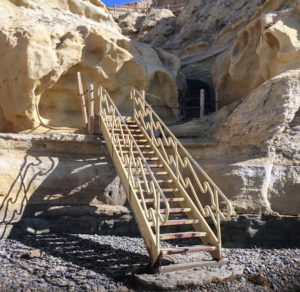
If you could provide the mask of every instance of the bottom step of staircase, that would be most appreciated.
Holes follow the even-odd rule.
[[[166,248],[159,250],[161,251],[161,255],[165,256],[166,255],[178,254],[185,253],[204,252],[208,252],[216,250],[216,247],[212,246],[198,245],[194,246],[184,247],[178,247]]]
[[[179,233],[169,233],[161,234],[160,237],[161,240],[169,240],[174,239],[189,238],[200,237],[204,237],[208,234],[205,232],[183,232]]]
[[[223,259],[219,261],[215,260],[210,260],[198,262],[187,263],[173,264],[165,266],[161,266],[159,269],[159,273],[165,273],[177,271],[181,270],[197,268],[197,267],[216,266],[220,266],[225,264],[229,261],[225,259]]]

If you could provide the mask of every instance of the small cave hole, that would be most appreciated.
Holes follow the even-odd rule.
[[[204,92],[204,114],[206,115],[211,113],[215,111],[216,109],[215,99],[215,95],[213,89],[210,85],[205,82],[201,80],[191,79],[186,80],[187,85],[187,89],[184,96],[181,97],[179,101],[180,107],[180,114],[181,120],[189,120],[195,118],[200,118],[200,92],[203,88]]]

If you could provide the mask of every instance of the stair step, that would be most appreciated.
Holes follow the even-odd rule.
[[[122,127],[125,128],[126,128],[127,125],[128,128],[139,128],[139,126],[135,124],[127,124],[126,126],[124,125],[122,123]]]
[[[135,138],[136,142],[140,142],[145,143],[149,141],[146,139],[136,139]],[[123,141],[125,141],[123,139],[119,139],[121,143]],[[126,140],[125,140],[126,142],[128,141]]]
[[[178,188],[173,189],[169,188],[170,189],[161,189],[163,193],[172,193],[178,191]],[[146,192],[146,190],[141,190],[144,192]],[[136,191],[139,192],[139,191],[140,190]]]
[[[149,164],[147,165],[151,168],[164,168],[164,165],[162,164]],[[143,164],[144,169],[146,170],[147,169],[145,164]],[[129,167],[125,167],[126,169]]]
[[[180,189],[176,188],[164,188],[161,190],[165,193],[171,193],[176,192]]]
[[[178,254],[185,253],[204,252],[208,251],[207,252],[216,250],[216,247],[212,246],[199,245],[197,246],[181,247],[165,248],[160,250],[160,251],[163,256],[166,255]]]
[[[136,124],[136,122],[135,121],[125,120],[126,124]]]
[[[132,133],[142,133],[142,130],[139,129],[135,130],[130,129],[128,130]],[[114,129],[114,132],[128,132],[126,128],[124,130],[124,127],[121,131],[121,129]]]
[[[200,237],[204,237],[208,234],[205,232],[184,232],[180,233],[173,233],[161,234],[160,237],[161,240],[169,240],[174,239],[189,238]]]
[[[202,267],[217,267],[228,263],[228,260],[223,259],[219,261],[215,260],[206,260],[199,262],[184,263],[176,264],[171,264],[166,266],[162,266],[159,268],[159,272],[162,273],[174,272],[175,271],[184,270]]]
[[[158,172],[153,171],[152,173],[155,175],[167,175],[170,174],[166,171],[156,171]],[[136,176],[138,176],[142,175],[142,172],[134,172],[135,177]],[[146,175],[150,175],[150,172],[146,171],[143,173]]]
[[[142,154],[148,154],[146,155],[155,154],[155,151],[142,151],[141,150]],[[131,152],[127,151],[122,151],[123,154],[128,154]],[[137,151],[132,151],[133,154],[139,154],[139,152]]]
[[[168,183],[172,183],[174,181],[171,179],[166,180],[162,179],[157,179],[159,180],[156,180],[158,184]],[[148,183],[155,182],[153,180],[149,180]],[[141,183],[144,184],[146,183],[142,181]]]
[[[134,137],[145,137],[144,134],[130,134]],[[131,135],[127,132],[123,134],[125,135],[123,136],[127,136]],[[122,136],[122,133],[119,133],[115,135]]]
[[[138,145],[139,148],[150,148],[153,146],[151,145]],[[129,145],[121,145],[122,148],[128,148],[131,146]],[[117,144],[116,146],[118,146]]]
[[[186,199],[182,198],[167,198],[167,201],[170,202],[182,202]],[[148,203],[154,203],[154,199],[145,199],[145,202]],[[160,202],[164,202],[163,198],[162,200],[161,198]],[[141,198],[139,201],[142,202]]]
[[[151,168],[164,168],[164,165],[162,164],[149,164],[147,165]],[[146,165],[143,166],[146,167]]]
[[[162,225],[165,226],[182,225],[192,224],[196,224],[199,223],[199,220],[195,219],[179,219],[177,220],[169,220],[165,223]]]
[[[145,157],[144,156],[145,160],[150,161],[156,161],[161,160],[157,157]]]
[[[180,219],[178,220],[169,220],[165,223],[161,224],[161,226],[166,226],[181,225],[194,224],[199,223],[199,220],[195,219]],[[153,226],[154,224],[153,222],[149,222],[150,226]]]
[[[170,208],[169,214],[170,213],[176,213],[189,212],[193,209],[190,208]],[[166,213],[166,209],[161,209],[161,213]]]

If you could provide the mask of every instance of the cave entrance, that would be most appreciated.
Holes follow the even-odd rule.
[[[216,109],[214,92],[211,87],[205,82],[201,80],[191,79],[186,79],[187,87],[185,96],[180,100],[180,112],[181,120],[189,120],[195,118],[200,118],[200,92],[202,88],[204,91],[204,114],[206,115],[215,111]]]

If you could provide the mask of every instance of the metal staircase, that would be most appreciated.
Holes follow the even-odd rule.
[[[232,206],[226,197],[181,144],[145,100],[144,92],[140,92],[135,89],[131,90],[131,100],[133,104],[133,115],[124,117],[120,113],[107,91],[100,86],[97,95],[99,99],[99,124],[116,169],[120,177],[136,221],[147,248],[152,266],[160,266],[163,256],[182,253],[193,253],[206,251],[210,253],[214,259],[218,260],[222,259],[221,248],[221,240],[220,219],[228,220],[233,211]],[[182,239],[199,238],[199,245],[167,248],[161,248],[161,240]],[[173,269],[193,267],[190,263]],[[167,271],[172,269],[165,269],[161,268],[160,271]],[[185,229],[179,230],[179,226]]]

